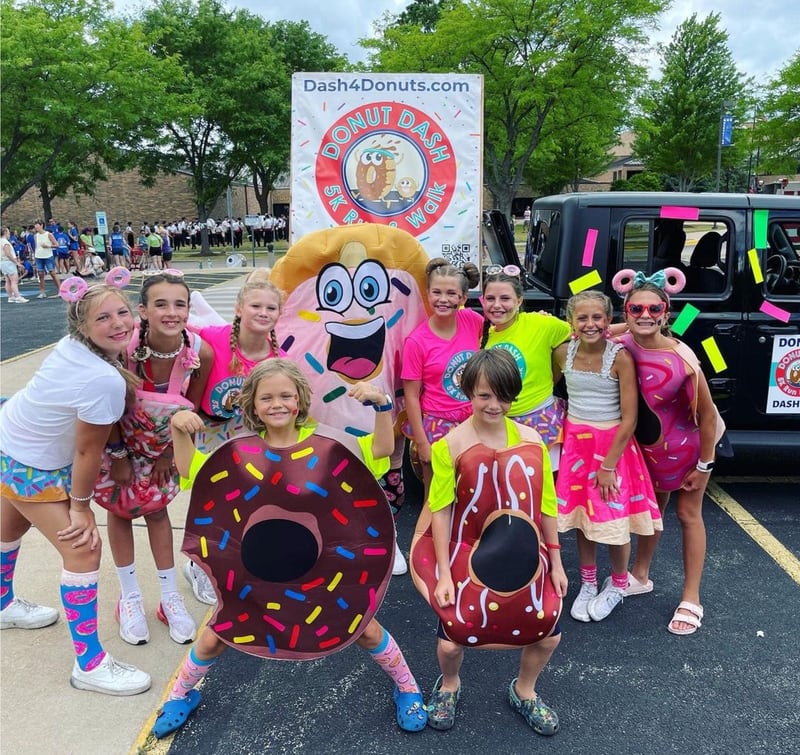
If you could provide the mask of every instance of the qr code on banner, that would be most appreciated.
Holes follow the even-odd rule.
[[[441,250],[443,257],[455,267],[462,267],[467,263],[471,261],[471,244],[442,244]]]

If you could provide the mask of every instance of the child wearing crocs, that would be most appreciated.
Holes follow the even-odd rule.
[[[295,445],[322,429],[308,417],[311,400],[311,389],[307,380],[294,363],[284,358],[267,359],[255,366],[244,381],[240,396],[243,422],[247,428],[258,433],[276,453]],[[395,683],[394,696],[397,723],[403,730],[415,732],[426,728],[427,716],[420,690],[395,640],[373,617],[363,633],[356,641]],[[162,738],[181,727],[200,703],[200,694],[195,688],[227,647],[220,637],[207,625],[202,631],[184,663],[153,728],[156,738]],[[362,403],[373,405],[376,412],[374,433],[359,439],[355,447],[365,465],[377,480],[388,470],[390,455],[395,447],[390,398],[372,384],[361,381],[350,388],[349,395]],[[195,448],[193,437],[203,426],[202,418],[192,411],[180,411],[173,416],[172,423],[175,464],[182,477],[188,480],[194,479],[207,457]]]
[[[418,523],[411,554],[412,577],[439,617],[437,656],[441,671],[428,706],[428,725],[441,731],[452,728],[461,689],[459,674],[466,646],[492,648],[518,647],[522,649],[518,676],[509,684],[509,703],[539,735],[554,735],[558,729],[558,717],[536,692],[537,679],[560,642],[559,616],[568,581],[561,562],[557,528],[555,495],[548,451],[537,431],[505,417],[523,386],[519,370],[511,354],[502,348],[476,352],[466,363],[460,386],[471,402],[472,416],[432,445],[431,457],[433,473],[427,505]]]

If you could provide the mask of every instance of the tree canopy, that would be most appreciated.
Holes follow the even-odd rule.
[[[769,85],[760,110],[761,119],[758,123],[756,137],[761,148],[762,165],[766,171],[777,173],[800,173],[800,49],[798,49],[789,63],[779,71],[778,75]]]
[[[733,146],[722,149],[722,165],[729,166],[741,163],[750,142],[744,135],[745,115],[750,108],[752,97],[749,92],[750,83],[737,69],[728,45],[728,33],[719,27],[719,14],[713,13],[700,21],[695,14],[680,24],[668,45],[661,46],[662,70],[661,78],[650,83],[640,101],[640,115],[633,122],[637,137],[633,148],[650,171],[665,176],[672,189],[688,191],[709,187],[717,165],[721,118],[724,112],[734,115]]]

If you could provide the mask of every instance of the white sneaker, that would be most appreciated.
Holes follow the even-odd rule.
[[[58,609],[38,605],[19,598],[14,598],[0,613],[0,630],[11,628],[34,629],[50,626],[58,620]]]
[[[602,589],[593,599],[589,601],[587,608],[589,616],[595,621],[601,621],[607,617],[617,606],[623,602],[624,594],[624,589],[613,586],[611,578],[607,577],[603,584]]]
[[[27,303],[28,299],[21,296],[16,296],[18,297],[11,297],[7,300],[12,303]]]
[[[116,606],[115,615],[119,625],[119,635],[126,642],[133,645],[140,645],[145,644],[150,640],[149,630],[143,604],[143,599],[140,593],[133,593],[127,598],[120,598]]]
[[[150,675],[133,666],[119,662],[112,658],[107,652],[104,659],[96,668],[90,671],[81,670],[76,658],[70,680],[71,685],[77,689],[93,691],[116,696],[125,696],[138,694],[147,691],[151,685]]]
[[[198,567],[190,560],[185,562],[182,568],[182,573],[191,586],[194,595],[197,600],[208,605],[215,605],[217,601],[216,594],[210,581],[204,571]]]
[[[46,299],[47,297],[46,293],[41,293],[36,297],[39,299]]]
[[[590,622],[591,618],[587,610],[589,602],[597,596],[597,584],[582,583],[581,588],[570,610],[570,614],[573,619],[584,622]]]
[[[395,576],[406,574],[408,571],[408,567],[407,562],[396,541],[395,543],[394,560],[393,564],[392,575]]]
[[[180,644],[185,644],[193,642],[196,636],[196,625],[193,619],[186,609],[182,596],[178,593],[171,593],[163,596],[157,612],[158,618],[168,626],[171,639]]]

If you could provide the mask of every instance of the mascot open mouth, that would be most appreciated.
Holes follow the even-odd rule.
[[[345,379],[355,381],[369,379],[379,368],[382,361],[386,335],[385,320],[381,317],[367,322],[351,323],[327,323],[325,327],[330,336],[330,345],[328,353],[327,368],[339,374]]]

